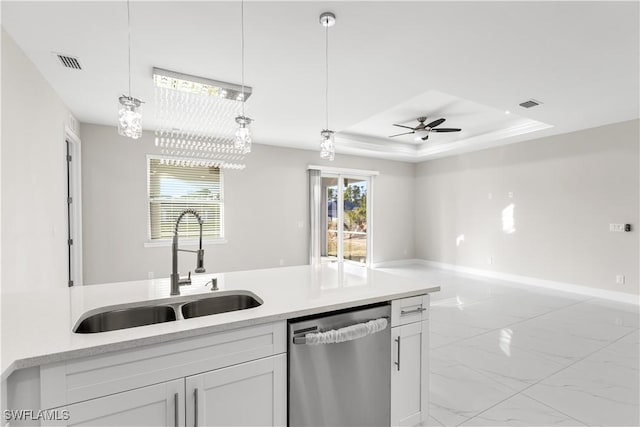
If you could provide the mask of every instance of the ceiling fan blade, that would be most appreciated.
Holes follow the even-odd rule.
[[[438,128],[436,129],[432,129],[432,131],[437,132],[458,132],[462,130],[458,128]]]
[[[414,131],[410,131],[412,132],[408,132],[394,135],[389,136],[389,138],[393,137],[397,137],[398,136],[412,134],[416,132]]]
[[[431,128],[433,128],[443,123],[447,119],[441,118],[440,118],[426,125],[426,127]]]
[[[429,138],[429,134],[428,133],[425,137],[421,138],[423,140],[421,141],[425,141]]]
[[[398,124],[393,124],[393,126],[409,129],[414,130],[414,128],[412,127],[407,126]]]

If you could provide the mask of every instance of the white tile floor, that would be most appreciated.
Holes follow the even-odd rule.
[[[442,290],[432,296],[430,353],[430,425],[435,426],[640,426],[640,357],[639,306],[616,303],[593,298],[454,273],[417,265],[383,269],[390,273],[417,278],[440,285]]]

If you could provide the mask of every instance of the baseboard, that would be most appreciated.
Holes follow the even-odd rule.
[[[400,267],[410,265],[420,265],[425,260],[417,259],[402,259],[400,260],[384,261],[376,263],[371,263],[371,268],[387,268]]]
[[[374,268],[389,268],[406,266],[411,265],[421,265],[470,275],[503,280],[520,284],[541,287],[561,291],[574,293],[629,304],[640,305],[640,296],[622,292],[599,289],[587,286],[549,280],[526,276],[481,269],[421,259],[405,259],[376,263],[371,266]]]

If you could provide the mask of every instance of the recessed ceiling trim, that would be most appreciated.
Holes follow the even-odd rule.
[[[338,142],[340,146],[346,147],[363,152],[367,151],[410,156],[415,156],[417,152],[417,146],[415,145],[403,143],[390,143],[386,140],[367,137],[365,142],[361,136],[356,136],[346,133],[338,133],[336,136],[336,142]]]
[[[450,143],[439,144],[430,146],[426,144],[418,150],[418,155],[421,159],[425,159],[431,156],[451,151],[476,146],[478,151],[508,138],[512,138],[529,133],[551,128],[553,125],[531,120],[506,128],[494,131]],[[476,151],[476,149],[472,149],[467,151]]]
[[[542,122],[524,119],[524,121],[504,129],[489,132],[453,142],[439,143],[426,143],[419,145],[396,143],[390,143],[386,140],[368,137],[364,140],[364,136],[345,133],[338,133],[336,139],[338,151],[343,154],[361,155],[405,161],[420,162],[446,156],[482,150],[496,146],[519,142],[519,137],[528,133],[546,130],[554,126]]]

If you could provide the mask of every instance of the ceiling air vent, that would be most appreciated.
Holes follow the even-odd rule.
[[[537,106],[541,104],[542,103],[533,99],[529,99],[531,100],[528,100],[519,104],[521,107],[526,108],[531,108]]]
[[[59,60],[60,62],[64,67],[73,69],[77,70],[81,70],[83,68],[82,67],[79,62],[78,58],[60,54],[55,54]]]

